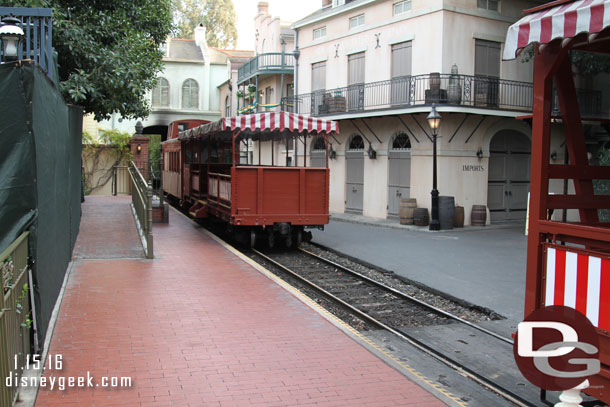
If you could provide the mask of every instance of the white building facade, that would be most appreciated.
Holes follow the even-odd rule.
[[[208,46],[205,39],[205,28],[201,26],[195,29],[195,39],[183,39],[169,38],[164,47],[163,69],[158,75],[157,84],[149,96],[151,104],[151,114],[142,121],[144,126],[144,133],[151,134],[161,134],[164,141],[167,133],[167,127],[172,121],[189,119],[218,120],[222,116],[221,105],[220,85],[229,79],[227,65],[229,61],[228,55],[213,47]],[[124,120],[116,113],[110,120],[99,122],[98,129],[117,129],[131,133],[134,131],[136,120]]]
[[[522,10],[539,5],[544,1],[503,0],[324,0],[320,10],[294,24],[298,54],[295,83],[299,83],[295,105],[299,112],[338,121],[342,133],[330,141],[337,157],[331,161],[331,212],[360,214],[378,218],[397,217],[401,199],[416,198],[418,207],[431,208],[433,134],[425,119],[434,103],[442,116],[437,142],[438,164],[438,189],[441,195],[454,197],[455,204],[465,207],[465,225],[469,224],[472,205],[485,205],[488,209],[487,222],[521,221],[525,220],[529,187],[531,132],[526,116],[532,112],[532,64],[521,60],[504,62],[501,58],[507,27],[522,16]],[[561,128],[556,130],[558,160],[563,160]],[[312,147],[308,146],[307,159],[311,161]]]

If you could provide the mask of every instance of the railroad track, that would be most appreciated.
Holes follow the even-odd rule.
[[[517,372],[503,373],[505,367],[501,360],[484,361],[474,364],[478,368],[471,368],[471,361],[466,361],[461,353],[437,340],[438,331],[429,331],[430,328],[447,327],[444,332],[453,331],[464,332],[463,337],[477,338],[478,342],[488,344],[489,350],[498,349],[500,354],[512,359],[512,340],[397,290],[337,263],[303,249],[297,251],[278,253],[265,253],[252,249],[254,260],[258,257],[322,296],[373,328],[387,331],[452,369],[517,406],[524,407],[531,407],[540,405],[527,401],[537,394],[522,386],[523,380]],[[465,344],[464,340],[458,339]]]

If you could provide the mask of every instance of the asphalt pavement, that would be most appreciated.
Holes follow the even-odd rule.
[[[387,221],[370,219],[367,225],[360,216],[357,223],[350,222],[350,215],[336,215],[324,231],[313,231],[313,241],[347,255],[372,264],[476,305],[488,308],[505,317],[511,322],[520,322],[523,318],[526,265],[526,250],[527,238],[524,234],[524,224],[455,229],[451,231],[427,232],[412,229],[387,227]]]

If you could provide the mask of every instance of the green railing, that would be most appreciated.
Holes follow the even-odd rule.
[[[256,74],[264,73],[267,71],[286,71],[286,73],[292,73],[295,65],[295,56],[291,53],[266,53],[264,54],[260,54],[252,58],[238,69],[238,84],[239,84]]]
[[[152,220],[152,186],[151,181],[147,182],[137,165],[132,160],[128,168],[131,180],[132,209],[133,209],[137,226],[146,255],[146,257],[150,259],[154,258],[153,249]]]
[[[11,406],[16,399],[18,386],[6,387],[6,377],[21,377],[22,370],[26,363],[26,357],[30,352],[30,332],[31,324],[30,301],[28,281],[28,240],[29,232],[25,232],[14,241],[0,256],[1,287],[0,296],[0,378],[2,382],[0,386],[0,406]]]

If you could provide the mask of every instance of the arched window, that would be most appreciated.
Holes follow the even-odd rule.
[[[324,139],[322,136],[318,136],[313,140],[311,150],[314,151],[325,151],[326,149],[326,144]]]
[[[348,147],[348,151],[360,151],[364,150],[364,142],[362,136],[356,134],[351,137]]]
[[[157,81],[157,85],[155,87],[152,92],[152,107],[169,107],[169,83],[167,79],[159,77]]]
[[[391,150],[410,150],[411,148],[411,143],[409,138],[407,134],[401,132],[396,135],[392,141]]]
[[[225,117],[230,117],[231,115],[230,97],[228,96],[226,96],[225,101]]]
[[[265,53],[266,43],[266,39],[263,39],[261,51],[261,54],[264,54]]]
[[[199,88],[197,82],[193,79],[188,79],[183,82],[182,88],[182,108],[187,109],[199,109]]]

